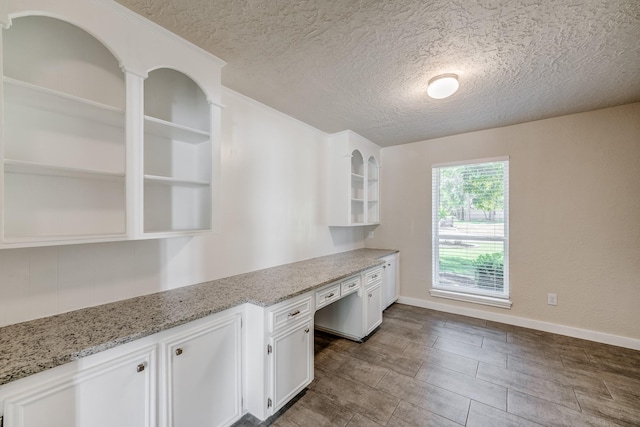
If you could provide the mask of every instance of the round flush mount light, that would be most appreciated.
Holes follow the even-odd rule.
[[[428,84],[427,93],[431,98],[438,99],[443,99],[448,97],[454,94],[459,88],[458,77],[456,74],[444,74],[433,77]]]

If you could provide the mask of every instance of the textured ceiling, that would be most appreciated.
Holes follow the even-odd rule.
[[[224,85],[329,133],[350,129],[383,146],[387,146],[640,101],[640,0],[430,0],[358,1],[336,0],[117,0],[129,8],[227,61],[223,74]],[[461,89],[449,99],[435,101],[426,96],[427,81],[440,73],[458,73]]]

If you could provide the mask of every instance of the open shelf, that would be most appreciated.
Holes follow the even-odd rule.
[[[197,144],[209,141],[210,137],[209,132],[175,123],[149,116],[145,116],[145,133],[164,138],[195,144]]]
[[[206,181],[194,180],[188,180],[171,177],[152,175],[144,175],[145,181],[148,181],[150,183],[154,183],[168,185],[198,186],[209,186],[210,182]]]
[[[9,159],[5,159],[4,164],[5,173],[28,174],[34,175],[53,176],[88,179],[119,179],[125,176],[124,172],[114,172],[98,170],[77,168],[43,164],[39,163]]]
[[[125,121],[124,110],[119,108],[76,96],[57,91],[8,77],[3,75],[5,107],[13,105],[27,107],[43,110],[56,112],[90,121],[102,123],[118,127],[124,127]]]
[[[154,236],[203,232],[211,229],[212,213],[212,144],[210,131],[210,107],[200,87],[186,75],[171,69],[157,69],[150,72],[144,84],[144,199],[143,203],[144,221],[144,234]]]

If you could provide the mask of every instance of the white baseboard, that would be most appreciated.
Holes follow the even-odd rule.
[[[640,350],[640,339],[626,337],[552,323],[531,319],[518,317],[510,315],[490,312],[463,307],[456,306],[414,298],[400,296],[397,302],[405,304],[445,312],[467,316],[533,329],[567,336],[613,345],[627,348],[635,350]]]

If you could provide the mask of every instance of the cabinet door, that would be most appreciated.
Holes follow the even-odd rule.
[[[168,370],[168,380],[167,425],[176,427],[193,426],[220,426],[229,425],[241,415],[241,347],[240,316],[238,315],[204,327],[173,340],[166,348],[169,363]]]
[[[307,321],[293,328],[273,337],[270,344],[272,351],[271,366],[272,390],[271,396],[274,413],[279,409],[313,380],[313,322],[309,318]]]
[[[150,349],[145,352],[126,356],[53,382],[38,385],[33,389],[6,399],[4,423],[4,427],[108,427],[113,426],[132,427],[151,426],[155,425],[155,395],[153,362],[154,349]]]
[[[366,300],[367,307],[366,314],[367,322],[366,335],[368,335],[377,327],[382,323],[382,285],[379,284],[367,289],[366,294],[367,302]]]
[[[383,258],[386,263],[384,267],[383,290],[383,308],[386,308],[398,299],[399,293],[397,279],[397,262],[396,255]]]

